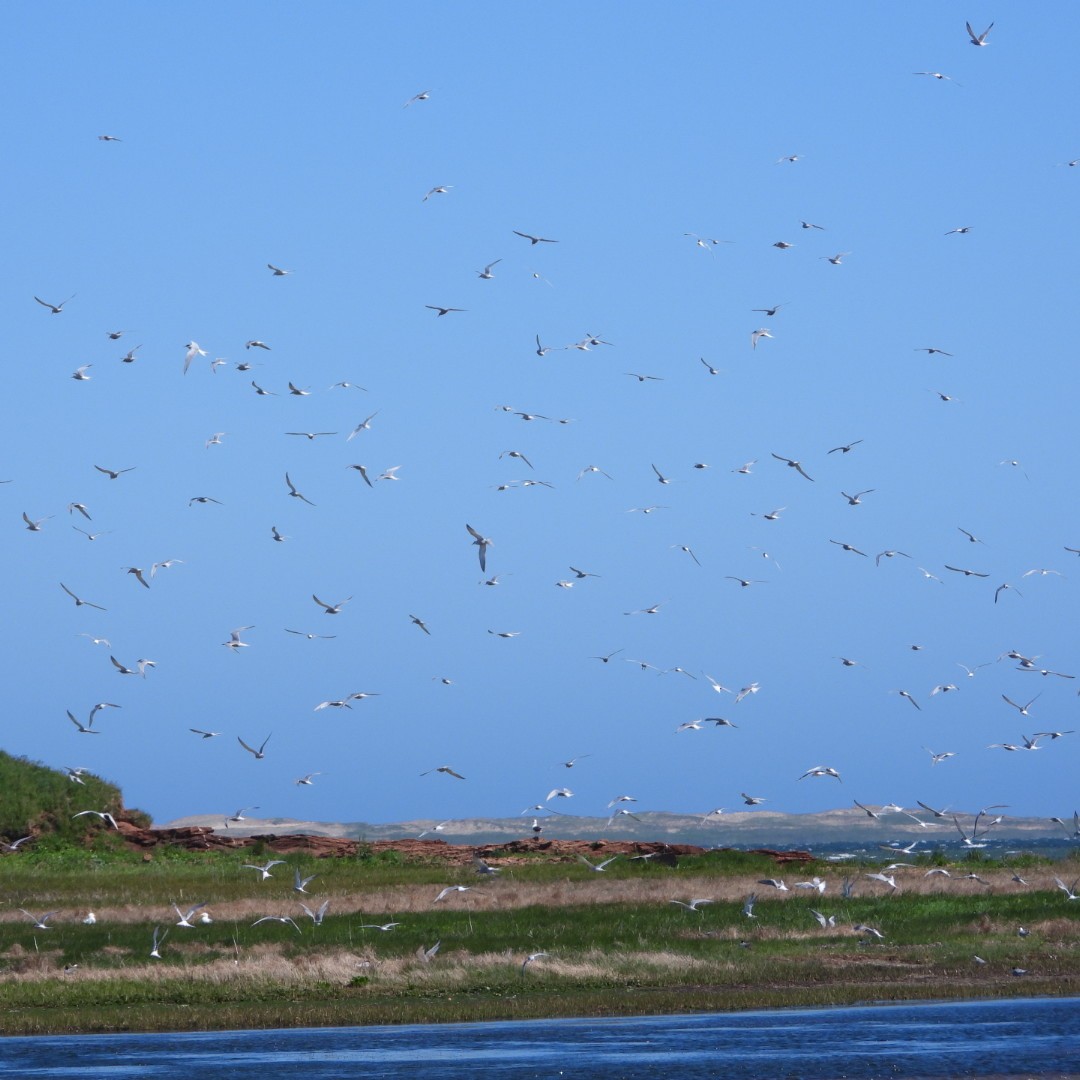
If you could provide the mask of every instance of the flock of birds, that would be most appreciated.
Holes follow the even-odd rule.
[[[1064,579],[1060,570],[1041,566],[1025,569],[1010,581],[999,581],[987,570],[957,558],[931,568],[919,564],[920,558],[898,548],[867,549],[841,535],[823,538],[838,549],[837,554],[883,568],[909,564],[925,581],[944,584],[944,575],[977,583],[988,579],[994,606],[1023,596],[1017,585],[1029,578]],[[253,336],[243,341],[244,358],[239,362],[216,356],[193,339],[176,347],[177,375],[193,378],[206,362],[214,375],[234,371],[244,377],[255,397],[307,398],[320,393],[296,376],[273,383],[255,370],[257,366],[272,364],[274,349],[272,342]],[[739,706],[766,688],[760,680],[734,682],[729,687],[703,670],[697,672],[622,655],[624,648],[586,658],[604,665],[625,662],[644,672],[681,676],[718,695],[710,701]],[[361,410],[367,414],[347,430],[320,424],[279,433],[302,446],[336,440],[353,450],[374,451],[376,430],[392,406],[386,402],[378,408]],[[980,814],[971,829],[964,829],[958,817],[919,802],[922,812],[892,804],[876,807],[853,800],[854,806],[876,820],[891,814],[925,830],[951,818],[966,848],[980,845]],[[752,477],[758,464],[789,474],[795,484],[824,486],[819,468],[813,461],[788,456],[789,448],[779,446],[728,470],[737,477]],[[78,633],[101,651],[113,671],[132,687],[141,687],[138,680],[152,680],[160,661],[113,648],[110,639],[84,630]],[[472,548],[486,590],[500,586],[511,571],[489,572],[493,551],[499,551],[498,537],[489,534],[480,517],[460,521],[462,549]],[[311,515],[309,528],[317,528],[320,495],[307,487],[308,475],[291,465],[277,481],[281,507]],[[496,459],[525,473],[524,478],[503,481],[494,486],[498,492],[553,489],[557,485],[537,474],[533,450],[502,449]],[[159,575],[183,566],[185,574],[199,571],[187,558],[169,557],[136,565],[117,566],[116,574],[132,578],[131,587],[153,593],[158,589]],[[87,597],[79,586],[81,563],[68,555],[56,586],[80,613],[106,613],[112,602],[109,596]],[[273,730],[255,727],[256,721],[246,716],[228,736],[241,753],[261,762],[274,753]],[[368,492],[406,480],[409,465],[372,466],[355,462],[336,466],[356,474],[356,492]],[[320,622],[320,629],[349,621],[355,596],[328,594],[320,586],[310,594],[310,610]],[[103,539],[113,530],[100,529],[92,498],[80,499],[65,506],[72,528],[97,547],[111,542]],[[1049,749],[1074,731],[1064,730],[1032,730],[989,744],[989,748],[1022,753]],[[546,345],[530,330],[537,356],[543,359],[560,350],[579,355],[601,352],[611,356],[616,344],[590,331],[562,345]],[[1016,670],[1063,686],[1078,675],[1043,666],[1042,658],[1010,649],[999,656],[997,662],[1011,661]],[[383,697],[383,690],[362,689],[330,697],[313,704],[313,713],[350,712],[366,700]],[[787,305],[771,303],[749,312],[771,321],[749,332],[749,346],[758,356],[769,348],[775,320]],[[121,709],[122,703],[102,701],[90,707],[85,721],[69,708],[66,714],[75,735],[99,736],[106,730],[95,723],[104,709]],[[123,462],[91,463],[100,483],[123,489],[140,465]],[[594,569],[570,564],[552,584],[564,592],[587,589],[601,574]],[[835,498],[848,508],[859,508],[884,497],[877,489],[844,481]],[[494,408],[526,427],[550,424],[569,426],[577,420],[499,405]],[[540,815],[559,813],[549,804],[556,800],[563,806],[575,793],[567,787],[556,787],[542,800],[520,812],[533,814],[532,833],[541,832]],[[221,632],[228,637],[219,646],[240,657],[253,647],[249,636],[263,630],[261,626],[246,624]],[[833,468],[857,459],[869,436],[837,444],[821,456]],[[562,239],[514,229],[512,242],[527,251],[558,251]],[[42,508],[28,506],[20,512],[26,530],[34,535],[46,533],[63,510],[42,514]],[[739,726],[727,716],[709,716],[680,722],[673,730],[678,734]],[[183,496],[192,515],[215,512],[229,501],[203,491]],[[141,345],[117,344],[129,333],[125,329],[106,330],[106,339],[124,352],[117,360],[127,368],[141,361]],[[666,492],[688,481],[662,462],[650,463],[650,481]],[[573,483],[613,483],[616,470],[590,463],[580,466]],[[78,294],[74,293],[55,303],[45,295],[33,295],[31,299],[52,317],[68,318]],[[1002,692],[1003,703],[1016,710],[1028,728],[1044,726],[1034,718],[1040,693],[1021,703]],[[257,270],[273,282],[273,288],[287,289],[298,271],[268,261]],[[790,781],[795,782],[811,779],[843,781],[837,762],[812,765]],[[419,776],[440,776],[464,782],[473,771],[458,762],[416,770]],[[400,614],[426,639],[443,632],[428,613],[415,614],[403,608]],[[423,305],[443,327],[469,312],[469,308],[429,302]],[[294,538],[279,528],[269,507],[262,535],[266,544],[288,545]],[[331,751],[323,749],[322,769],[306,771],[293,781],[298,788],[311,787],[316,778],[333,773]],[[610,802],[608,824],[636,816],[621,803],[638,801],[635,796],[621,795]],[[721,577],[746,591],[769,585],[768,579],[732,572]],[[429,188],[419,201],[424,205],[453,199],[454,184],[438,184]],[[276,631],[311,642],[331,641],[338,635],[285,626]],[[224,453],[230,439],[227,430],[208,433],[203,443],[206,453]],[[474,270],[478,281],[492,283],[506,264],[501,256]],[[327,387],[325,394],[349,395],[371,392],[347,378]],[[659,616],[670,601],[664,600],[623,611],[626,617]],[[667,546],[700,568],[703,564],[698,545],[674,543]],[[118,828],[113,809],[84,808],[79,814],[100,819],[104,828]],[[93,380],[101,366],[86,362],[77,366],[70,377],[80,384]],[[710,253],[724,241],[690,232],[684,234],[695,247]],[[510,642],[526,631],[495,624],[486,630],[491,637]],[[788,506],[756,510],[750,515],[770,524],[780,522]],[[904,687],[890,690],[921,713],[922,692]],[[977,534],[956,526],[970,552],[982,554],[986,545]],[[932,699],[958,691],[962,680],[936,683],[926,694]],[[993,23],[977,34],[969,22],[966,28],[972,46],[987,47]],[[666,377],[632,369],[624,374],[641,385],[663,382]],[[670,506],[650,504],[627,508],[626,513],[646,517],[666,511]],[[925,749],[935,767],[958,756],[954,749]],[[404,107],[429,107],[434,91],[426,89],[406,100]],[[206,742],[224,734],[205,725],[189,727],[191,734]],[[703,373],[694,360],[687,361],[704,380],[723,373],[702,357]],[[818,256],[832,266],[842,268],[852,252],[840,251]],[[1067,838],[1080,838],[1080,823],[1056,817]],[[770,571],[782,571],[773,554],[758,547],[757,556]],[[913,351],[949,358],[954,354],[936,345],[917,346]],[[847,670],[865,667],[861,660],[846,655],[834,657]],[[944,236],[966,237],[976,226],[962,224],[945,231]],[[969,666],[959,664],[968,680],[990,665],[990,661]],[[800,229],[815,236],[826,228],[815,222],[800,219]],[[739,793],[744,806],[754,807],[767,801],[764,796]],[[244,813],[257,807],[245,807],[223,820],[226,826],[245,822]],[[87,771],[84,766],[64,767],[70,779],[78,784]],[[802,158],[798,153],[781,157],[775,164],[795,166]],[[935,71],[920,71],[913,74],[951,82],[949,75]],[[442,686],[453,686],[456,679],[440,674],[429,678]],[[102,143],[121,144],[124,140],[118,135],[100,135]],[[706,814],[702,821],[718,820],[725,811],[721,807]],[[772,246],[783,252],[795,246],[788,240],[777,240]],[[583,754],[557,764],[569,768],[590,754]],[[699,460],[691,466],[698,475],[712,467]],[[389,521],[378,526],[390,530],[405,526],[402,521]],[[531,278],[551,286],[547,277],[533,269]],[[956,400],[952,395],[933,390],[942,403]],[[1007,459],[999,463],[1024,471],[1018,461]],[[106,521],[119,534],[124,523],[110,519]],[[696,912],[707,901],[699,899],[687,906]],[[1080,548],[1062,545],[1066,552],[1080,556]],[[191,926],[186,920],[197,908],[183,916],[178,926]],[[154,956],[164,938],[154,937]],[[17,840],[8,845],[11,851],[24,840]],[[746,914],[752,918],[753,896]],[[448,570],[455,557],[447,556]],[[591,867],[602,872],[606,864]],[[311,753],[321,752],[312,744]]]
[[[822,930],[846,930],[840,915],[819,910],[831,883],[817,874],[789,886],[783,878],[761,878],[756,884],[767,887],[777,898],[783,894],[808,896],[818,907],[807,907],[806,912]],[[330,899],[308,904],[298,897],[309,897],[308,888],[320,874],[305,875],[294,865],[292,890],[297,896],[300,912],[296,917],[284,911],[262,915],[250,923],[251,930],[263,924],[277,924],[304,935],[296,918],[310,918],[313,933],[323,922],[330,909]],[[163,960],[162,949],[172,929],[192,930],[214,923],[207,901],[183,906],[172,903],[177,922],[163,929],[161,924],[153,926],[149,959]],[[861,881],[885,888],[885,895],[900,893],[897,874],[922,869],[909,862],[892,862],[878,870],[852,874],[849,867],[840,884],[841,901],[852,900]],[[917,876],[942,882],[955,876],[990,890],[993,884],[974,871],[963,874],[935,865]],[[474,885],[452,884],[441,888],[431,901],[432,907],[457,896],[468,906]],[[668,903],[703,918],[706,907],[722,902],[715,898],[698,896],[685,900],[673,897]],[[885,941],[889,935],[879,927],[856,921],[849,926],[865,946]],[[288,865],[286,860],[272,858],[263,863],[242,864],[241,869],[255,872],[260,885],[274,878],[273,869]],[[38,932],[55,929],[51,919],[62,912],[56,909],[39,915],[21,906],[18,910]],[[471,865],[481,879],[496,879],[504,870],[474,853]],[[1065,902],[1080,900],[1080,878],[1068,885],[1058,875],[1051,875],[1055,887],[1064,894]],[[579,854],[576,858],[590,873],[601,874],[623,856],[616,854],[596,863]],[[388,934],[404,924],[397,918],[382,922],[358,924],[359,930]],[[762,894],[753,890],[742,903],[741,914],[748,920],[760,919],[756,908]],[[423,964],[432,962],[441,948],[441,939],[430,946],[419,946],[415,955]],[[524,957],[519,970],[523,977],[530,965],[553,954],[537,950]],[[630,862],[644,862],[665,856],[663,851],[627,856]],[[1033,887],[1018,871],[1011,876],[1011,882],[1020,887]],[[101,920],[93,910],[79,920],[85,925],[95,925]],[[889,852],[914,853],[914,843],[902,849],[884,848]],[[64,975],[72,975],[80,965],[72,963],[64,967]],[[1031,931],[1021,925],[1016,928],[1017,936],[1027,937]],[[1013,975],[1027,975],[1027,969],[1013,968]],[[981,966],[987,962],[976,954],[972,959]],[[840,862],[850,856],[833,856],[829,861]],[[977,817],[972,835],[979,834]],[[745,947],[751,943],[743,939],[739,944]],[[992,807],[979,812],[980,818]]]

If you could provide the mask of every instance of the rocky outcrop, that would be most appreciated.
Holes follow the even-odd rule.
[[[148,853],[159,847],[180,847],[191,851],[236,850],[255,847],[277,855],[297,854],[318,858],[353,858],[378,855],[392,851],[405,861],[468,864],[476,854],[495,865],[517,860],[524,856],[543,856],[548,862],[573,861],[579,856],[605,858],[617,855],[632,859],[654,860],[672,866],[676,865],[680,856],[701,855],[712,849],[691,845],[641,841],[528,839],[499,844],[470,845],[450,844],[443,840],[400,839],[368,842],[310,834],[259,834],[251,837],[219,832],[206,825],[159,829],[142,828],[121,818],[117,823],[120,835],[127,844]],[[808,862],[812,858],[807,852],[760,849],[754,853],[768,856],[779,864]]]

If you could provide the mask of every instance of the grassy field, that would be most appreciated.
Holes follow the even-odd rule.
[[[1080,901],[1070,902],[1054,883],[1055,874],[1070,884],[1080,870],[1076,859],[1050,866],[1019,857],[1007,866],[978,859],[946,866],[951,875],[926,876],[930,861],[896,870],[896,890],[864,876],[877,866],[811,864],[786,875],[786,893],[758,882],[782,873],[768,857],[723,851],[681,859],[678,867],[619,858],[600,874],[579,863],[528,858],[493,860],[503,868],[494,876],[432,862],[405,862],[391,853],[347,859],[290,858],[265,880],[242,864],[261,864],[272,856],[259,852],[136,854],[75,850],[9,855],[0,862],[0,1034],[308,1026],[680,1012],[935,998],[1080,994]],[[173,903],[183,911],[200,903],[213,921],[180,928]],[[816,875],[828,882],[825,893],[793,887]],[[316,876],[302,896],[293,890],[295,871]],[[314,911],[329,902],[321,925],[303,913],[301,901]],[[695,913],[670,901],[712,899]],[[165,936],[158,959],[150,956],[155,927]],[[835,917],[836,926],[820,926],[810,909]],[[435,897],[450,884],[468,886],[436,903]],[[18,909],[38,917],[54,911],[43,930]],[[758,898],[751,918],[742,909],[752,891]],[[253,924],[265,915],[296,921]],[[853,896],[842,897],[844,879],[853,883]],[[522,968],[527,955],[546,953]]]

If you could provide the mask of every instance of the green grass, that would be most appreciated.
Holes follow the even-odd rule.
[[[775,866],[762,856],[716,853],[680,860],[679,869],[619,859],[601,876],[576,863],[516,859],[496,881],[478,879],[471,869],[362,853],[351,859],[289,858],[267,883],[241,864],[262,862],[261,852],[154,852],[70,849],[19,853],[0,862],[4,920],[0,922],[0,1034],[412,1022],[842,1004],[872,1000],[1077,993],[1080,952],[1080,904],[1066,903],[1043,866],[1025,870],[1040,886],[1020,888],[999,865],[983,860],[978,873],[995,878],[992,890],[962,880],[963,863],[926,893],[922,868],[904,872],[906,891],[886,895],[861,879],[861,866],[806,865],[797,877],[819,873],[831,880],[828,894],[776,893],[755,883],[757,876],[775,876]],[[191,930],[174,927],[171,903],[209,902],[215,922]],[[60,908],[53,930],[38,930],[14,910],[20,906],[37,913]],[[694,914],[667,902],[696,895],[728,896]],[[321,927],[300,916],[299,899],[317,906],[326,897],[332,904]],[[290,891],[293,868],[318,875],[306,899]],[[292,912],[303,932],[275,922],[251,926],[257,914]],[[154,926],[169,927],[160,962],[148,957]],[[473,890],[433,905],[437,890],[450,883],[467,883]],[[836,895],[841,875],[859,880],[856,896],[846,900]],[[836,915],[839,929],[820,929],[809,908]],[[742,899],[751,888],[759,894],[754,920],[742,915]],[[881,942],[851,930],[861,922],[884,932]],[[391,933],[363,929],[361,923],[401,922]],[[430,964],[415,955],[438,941],[442,949]],[[549,953],[521,974],[524,955]],[[78,921],[88,908],[100,912],[94,926]],[[1057,872],[1072,881],[1076,866],[1058,866]],[[402,910],[379,910],[389,896]]]

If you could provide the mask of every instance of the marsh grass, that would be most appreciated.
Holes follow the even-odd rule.
[[[0,862],[5,904],[0,910],[0,1033],[250,1027],[610,1014],[844,1003],[902,998],[1076,993],[1080,958],[1080,904],[1069,904],[1052,884],[1054,869],[1035,865],[1024,874],[1030,888],[1012,882],[1009,868],[979,865],[988,887],[960,878],[924,878],[922,867],[901,872],[896,893],[863,880],[861,867],[805,866],[789,883],[818,872],[830,882],[827,893],[775,892],[756,881],[777,871],[758,857],[684,859],[678,869],[621,860],[599,875],[576,863],[516,860],[496,879],[478,879],[471,869],[367,858],[333,860],[289,859],[266,883],[240,864],[264,861],[248,852],[111,858],[84,851],[59,859],[11,857]],[[174,901],[183,907],[206,901],[215,921],[189,929],[175,927]],[[49,931],[34,928],[16,909],[58,910]],[[307,898],[291,891],[294,866],[318,875]],[[329,898],[329,913],[319,927],[301,914],[301,898],[312,908]],[[153,927],[170,927],[160,961],[149,958]],[[704,895],[717,901],[695,914],[669,902]],[[250,925],[268,913],[295,917],[301,933],[279,922]],[[461,883],[471,889],[432,903],[442,886]],[[742,915],[743,900],[753,890],[759,897],[753,920]],[[809,909],[836,915],[837,928],[821,928]],[[852,899],[838,896],[843,876],[859,881]],[[853,930],[855,924],[874,926],[886,936],[880,940]],[[439,941],[442,947],[430,963],[416,955]],[[393,921],[401,924],[387,933],[361,927]],[[521,972],[526,954],[549,953]],[[92,908],[96,924],[80,922]]]

